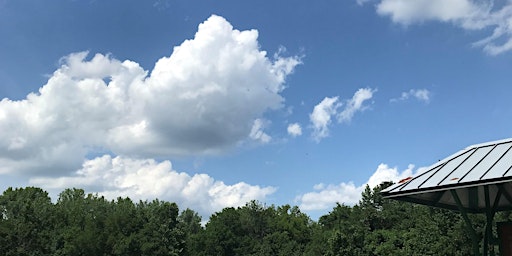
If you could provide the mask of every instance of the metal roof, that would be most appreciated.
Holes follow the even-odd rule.
[[[492,200],[492,207],[496,210],[510,210],[512,206],[512,138],[496,141],[470,146],[434,164],[418,175],[402,180],[381,192],[385,198],[390,198],[444,208],[456,210],[464,210],[470,212],[483,212],[488,209]]]

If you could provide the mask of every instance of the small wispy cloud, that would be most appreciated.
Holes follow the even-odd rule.
[[[388,16],[394,22],[406,26],[414,24],[420,24],[429,21],[435,21],[447,23],[462,29],[469,31],[492,31],[492,34],[472,44],[473,46],[482,48],[484,52],[490,55],[497,55],[512,50],[512,8],[512,1],[506,1],[480,0],[478,1],[468,0],[378,0],[375,5],[377,13],[382,16]],[[367,0],[355,0],[360,6]]]
[[[357,91],[356,92],[353,97],[349,100],[345,106],[345,107],[342,112],[338,114],[337,119],[338,117],[338,122],[350,122],[352,119],[355,113],[358,112],[362,111],[366,109],[366,106],[363,105],[364,102],[372,98],[374,93],[376,92],[376,89],[364,88],[362,88]]]
[[[374,93],[376,92],[376,89],[365,88],[361,88],[357,91],[356,91],[352,98],[343,102],[340,102],[339,97],[326,97],[318,104],[314,107],[313,111],[310,115],[310,119],[313,129],[312,138],[317,142],[329,135],[329,126],[332,122],[332,118],[335,117],[338,123],[349,123],[357,112],[364,111],[367,107],[364,102],[372,98]],[[339,111],[339,110],[343,106],[343,110]]]
[[[390,102],[393,102],[404,101],[412,98],[417,100],[428,104],[430,101],[431,97],[431,93],[429,90],[425,89],[411,89],[411,90],[404,92],[402,92],[400,97],[391,99]]]
[[[251,131],[249,135],[250,138],[263,144],[270,142],[272,138],[268,134],[263,131],[266,126],[267,126],[268,122],[268,121],[261,119],[255,119]]]
[[[160,11],[166,10],[170,8],[171,6],[171,4],[169,0],[157,0],[153,3],[153,7],[157,8]]]
[[[357,4],[361,6],[370,1],[371,0],[356,0]]]
[[[338,97],[325,97],[319,104],[314,107],[313,111],[310,115],[310,120],[312,124],[313,130],[312,136],[314,140],[318,142],[329,135],[329,131],[328,126],[331,122],[331,117],[337,113],[337,109],[342,105],[338,100]]]

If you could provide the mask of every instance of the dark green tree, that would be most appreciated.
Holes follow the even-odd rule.
[[[331,212],[327,215],[322,216],[319,221],[319,222],[328,238],[326,245],[327,248],[326,255],[364,255],[366,245],[365,244],[365,239],[369,231],[369,229],[364,221],[364,216],[362,213],[362,208],[357,206],[351,207],[341,204],[337,204]]]
[[[149,202],[140,202],[137,206],[139,209],[141,218],[143,225],[141,229],[138,233],[137,239],[139,239],[141,255],[167,256],[174,255],[180,255],[184,249],[185,241],[185,236],[178,226],[178,219],[179,210],[177,204],[156,200]]]
[[[141,221],[141,217],[137,210],[136,205],[128,198],[123,198],[119,197],[116,201],[110,203],[109,211],[106,215],[105,220],[105,231],[107,235],[106,247],[110,255],[141,255],[140,244],[137,235],[139,231],[143,226],[143,222]]]
[[[311,227],[313,223],[308,216],[300,211],[298,207],[292,207],[288,205],[275,208],[274,206],[267,207],[255,201],[251,201],[242,207],[234,208],[226,208],[221,211],[211,216],[210,220],[207,224],[202,237],[204,251],[202,255],[303,255],[307,246],[312,239],[312,231]]]
[[[17,189],[8,188],[0,197],[0,253],[7,256],[13,255],[49,255],[52,251],[52,239],[55,219],[53,206],[47,192],[39,188],[31,187]]]
[[[105,231],[105,223],[107,216],[111,209],[109,202],[102,197],[90,194],[86,195],[83,189],[65,189],[59,196],[56,206],[57,211],[56,215],[60,221],[57,224],[58,233],[55,237],[56,249],[55,255],[85,255],[89,256],[102,255],[109,252],[106,248],[106,244],[108,237]]]
[[[204,232],[204,230],[201,226],[201,218],[198,213],[192,210],[187,208],[186,210],[182,211],[178,218],[178,227],[183,233],[185,237],[185,242],[184,249],[181,255],[186,256],[190,255],[194,255],[203,249],[200,244],[202,243],[199,241],[201,232]]]
[[[229,207],[231,208],[225,208],[220,212],[216,213],[211,216],[209,221],[206,225],[205,230],[201,239],[203,242],[202,246],[204,251],[197,255],[208,255],[212,256],[231,255],[236,255],[236,251],[242,243],[243,237],[243,233],[241,228],[240,213],[235,208]]]

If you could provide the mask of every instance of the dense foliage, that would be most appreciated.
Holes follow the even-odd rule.
[[[356,206],[336,205],[331,212],[323,216],[317,221],[313,221],[296,206],[266,206],[254,201],[237,208],[226,208],[212,215],[203,228],[199,214],[188,208],[180,213],[177,204],[157,200],[133,202],[128,197],[110,201],[97,195],[87,194],[81,189],[67,189],[61,193],[56,203],[52,203],[47,192],[35,187],[8,189],[0,196],[0,251],[2,255],[203,255],[287,255],[471,255],[471,242],[461,217],[453,212],[406,203],[382,199],[379,192],[387,183],[373,189],[367,188],[362,195],[362,200]],[[483,217],[471,216],[481,236],[483,228]],[[509,219],[511,214],[499,214],[498,219]]]

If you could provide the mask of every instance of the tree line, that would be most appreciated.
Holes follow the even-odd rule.
[[[242,207],[230,207],[213,214],[205,225],[201,226],[201,218],[192,208],[180,211],[177,204],[159,200],[134,202],[129,198],[119,198],[110,201],[99,195],[87,194],[81,189],[67,189],[61,192],[56,203],[52,202],[47,192],[38,187],[8,188],[0,197],[0,254],[8,256],[39,255],[82,255],[86,256],[113,255],[192,255],[196,256],[231,255],[273,256],[316,255],[471,255],[471,240],[460,215],[450,211],[402,202],[383,199],[379,192],[391,183],[384,183],[372,189],[366,188],[359,203],[353,206],[338,204],[327,214],[314,221],[296,206],[268,206],[252,200]],[[470,216],[480,237],[483,233],[485,220],[481,215]],[[497,220],[512,220],[511,212],[502,212],[497,216]]]

